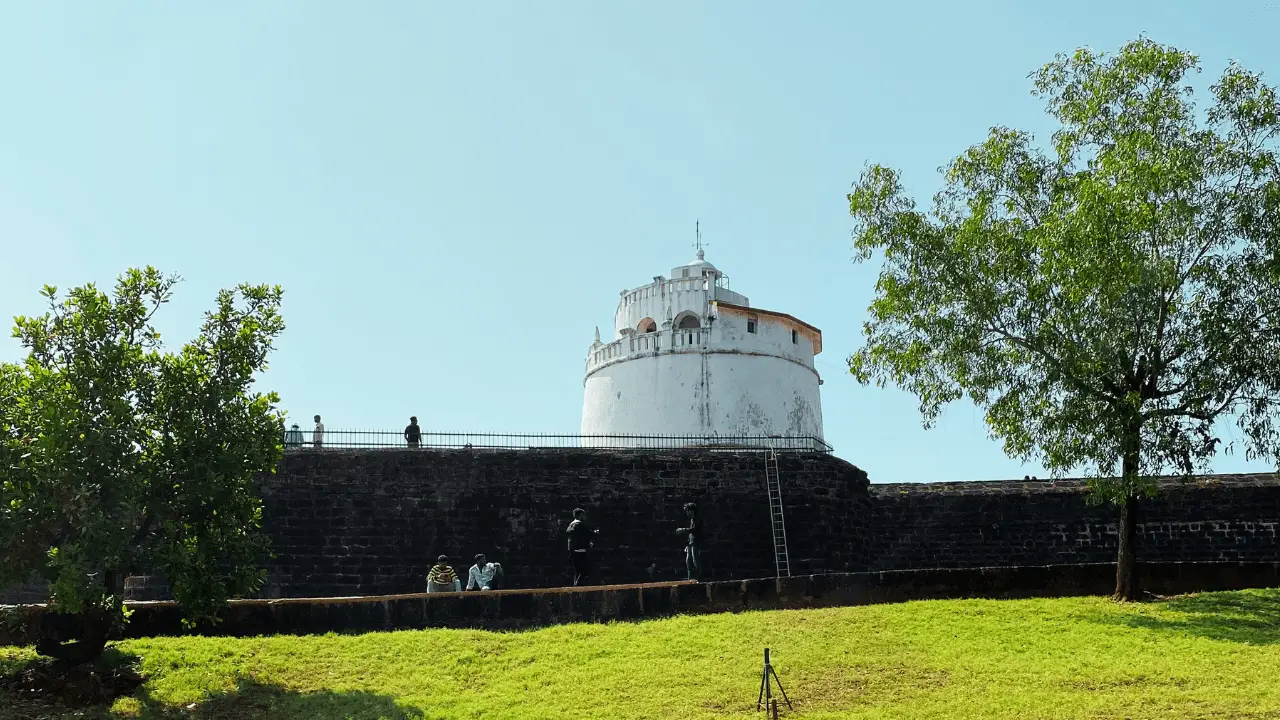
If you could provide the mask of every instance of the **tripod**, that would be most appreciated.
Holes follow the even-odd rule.
[[[777,714],[776,700],[772,699],[770,675],[776,683],[783,698],[789,709],[794,709],[787,696],[780,680],[770,662],[770,649],[764,648],[764,662],[760,692],[757,705],[757,710],[765,709],[773,711],[775,718]]]

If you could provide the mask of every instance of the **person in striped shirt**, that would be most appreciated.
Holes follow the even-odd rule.
[[[449,558],[445,555],[440,555],[436,564],[430,570],[427,577],[427,592],[462,592],[460,579],[448,563]]]

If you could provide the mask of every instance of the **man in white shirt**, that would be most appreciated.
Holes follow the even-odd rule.
[[[315,426],[313,436],[313,443],[315,448],[319,449],[323,447],[324,431],[324,426],[319,415],[315,415],[314,418]]]
[[[502,574],[501,564],[486,562],[486,556],[482,553],[475,556],[475,564],[470,569],[466,590],[478,589],[482,591],[487,591],[493,589],[497,586],[497,580]]]

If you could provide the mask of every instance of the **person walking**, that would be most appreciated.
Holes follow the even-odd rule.
[[[316,449],[319,449],[323,447],[325,429],[320,415],[315,415],[314,418],[313,444]]]
[[[688,579],[696,581],[703,579],[702,570],[700,566],[700,553],[706,543],[699,543],[706,538],[705,525],[698,517],[696,504],[692,503],[684,503],[683,509],[688,521],[688,527],[677,528],[677,535],[687,535],[687,543],[685,549],[686,568]]]
[[[582,508],[574,508],[573,513],[573,519],[566,530],[567,540],[567,547],[573,570],[573,587],[584,585],[590,571],[591,563],[591,550],[594,545],[593,538],[599,534],[599,530],[588,525],[586,521],[586,511]]]
[[[410,423],[404,430],[403,435],[409,448],[419,448],[421,439],[421,429],[418,423],[416,416],[410,416]]]
[[[444,592],[461,592],[461,583],[456,573],[448,563],[449,559],[445,554],[438,557],[437,563],[430,570],[427,577],[427,593]]]

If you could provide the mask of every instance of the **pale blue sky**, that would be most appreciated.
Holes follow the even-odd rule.
[[[868,160],[898,167],[922,200],[938,187],[937,169],[1000,123],[1042,132],[1050,128],[1025,76],[1057,53],[1085,45],[1108,51],[1141,34],[1200,53],[1207,83],[1232,58],[1280,80],[1280,5],[1275,2],[483,2],[307,2],[0,3],[0,316],[40,312],[39,286],[106,282],[131,265],[152,264],[186,278],[160,325],[174,343],[189,338],[217,289],[243,280],[282,284],[288,327],[266,379],[294,420],[322,413],[329,428],[400,428],[413,413],[431,430],[577,433],[581,413],[583,360],[595,325],[608,332],[619,293],[692,258],[693,222],[700,217],[710,259],[758,306],[794,314],[824,330],[823,399],[827,439],[878,482],[1006,478],[1043,472],[1005,458],[970,404],[952,405],[938,429],[922,431],[913,398],[898,391],[859,387],[846,373],[844,358],[857,347],[877,267],[852,265],[846,192]],[[1236,456],[1218,461],[1218,472],[1267,467]],[[19,357],[17,343],[3,339],[0,360]]]

